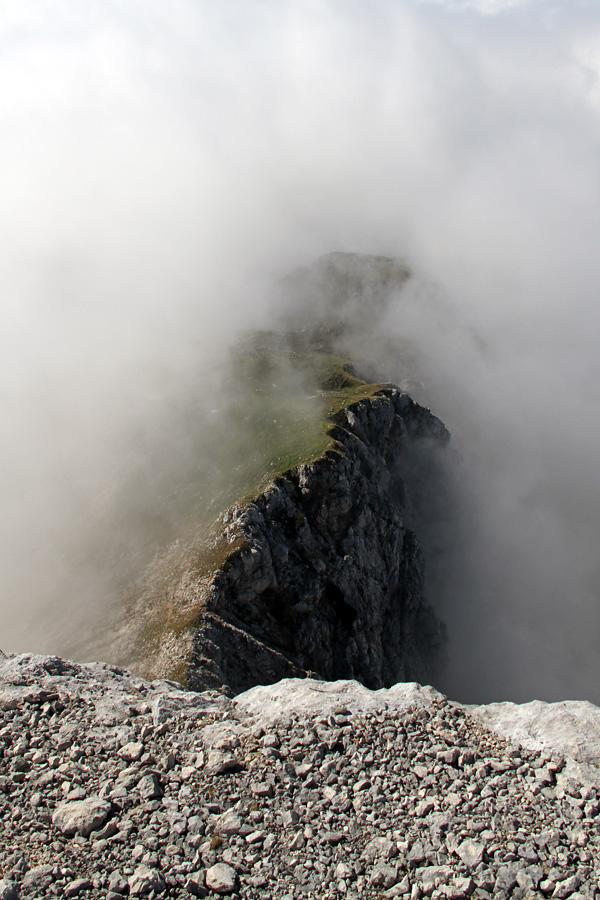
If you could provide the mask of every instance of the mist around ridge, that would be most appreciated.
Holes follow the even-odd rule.
[[[430,597],[449,626],[453,655],[439,686],[458,699],[600,698],[599,426],[599,195],[600,16],[587,2],[319,2],[208,4],[181,0],[166,8],[133,0],[124,11],[99,3],[24,2],[0,11],[1,236],[1,492],[0,646],[4,650],[61,650],[75,633],[95,627],[119,596],[119,585],[154,555],[154,535],[169,539],[211,503],[183,488],[200,469],[210,474],[228,446],[209,424],[222,403],[229,349],[247,329],[268,329],[283,316],[281,293],[269,287],[293,269],[335,249],[406,258],[415,276],[379,327],[387,342],[411,344],[413,392],[442,418],[453,435],[445,492],[432,491],[440,527],[428,539],[437,552],[429,564]],[[383,350],[377,357],[387,381],[406,379],[406,355],[396,371]]]

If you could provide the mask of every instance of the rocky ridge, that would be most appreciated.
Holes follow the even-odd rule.
[[[441,421],[394,386],[384,386],[371,398],[352,404],[334,416],[330,435],[336,446],[314,462],[288,471],[248,504],[232,508],[224,517],[222,539],[241,548],[229,556],[203,591],[185,578],[174,595],[174,604],[185,607],[191,589],[202,608],[194,633],[186,684],[193,689],[225,688],[234,694],[258,684],[271,684],[282,678],[315,674],[324,679],[354,678],[374,689],[406,680],[428,681],[432,663],[444,644],[444,629],[425,599],[424,562],[418,538],[405,522],[410,509],[410,486],[403,474],[408,458],[422,457],[447,443],[449,435]]]
[[[222,420],[231,426],[239,459],[230,478],[240,500],[231,508],[215,499],[215,521],[157,551],[155,560],[118,608],[122,618],[90,653],[131,668],[148,677],[172,678],[195,690],[216,689],[231,695],[288,677],[351,678],[375,689],[405,680],[430,681],[444,649],[445,630],[426,598],[424,559],[417,531],[419,480],[426,481],[438,452],[451,437],[441,421],[397,386],[362,380],[379,377],[380,321],[389,304],[397,300],[410,273],[403,261],[359,254],[332,253],[295,272],[279,286],[287,313],[276,322],[277,330],[248,334],[233,350]],[[359,352],[361,377],[351,360]]]
[[[600,711],[588,704],[504,704],[470,709],[451,702],[432,688],[406,683],[374,692],[353,681],[289,680],[243,693],[232,700],[216,692],[188,693],[172,682],[150,682],[105,664],[79,665],[54,657],[23,655],[6,659],[0,666],[0,898],[20,898],[229,897],[282,900],[391,897],[406,898],[593,898],[600,895],[599,833],[600,781],[596,751],[600,737]]]

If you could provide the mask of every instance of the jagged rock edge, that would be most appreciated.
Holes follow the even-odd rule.
[[[222,539],[238,546],[214,573],[203,591],[203,604],[193,635],[186,682],[193,689],[215,688],[234,694],[260,683],[273,683],[285,677],[355,677],[374,688],[404,680],[429,681],[431,655],[443,642],[443,628],[423,597],[423,563],[418,539],[404,523],[404,511],[398,502],[394,505],[377,483],[378,478],[387,488],[400,449],[416,441],[444,446],[450,437],[440,420],[393,385],[384,384],[371,397],[352,402],[329,418],[332,447],[316,460],[288,469],[246,504],[234,506],[224,514]],[[364,603],[360,627],[336,640],[332,636],[342,619],[357,616],[356,583],[369,577],[371,587],[381,591],[372,560],[354,531],[353,519],[347,520],[350,549],[343,555],[332,547],[348,509],[332,507],[326,528],[320,526],[314,509],[311,534],[304,534],[305,550],[299,545],[300,531],[308,523],[308,503],[317,486],[329,485],[331,495],[347,504],[360,493],[361,477],[366,516],[384,514],[385,526],[374,543],[381,547],[400,537],[399,545],[390,548],[386,562],[386,591],[378,610]],[[295,646],[286,650],[284,626],[275,622],[263,600],[272,591],[272,604],[280,603],[281,593],[294,596],[297,610],[307,603],[313,606],[299,626],[295,620],[287,631],[306,641],[300,653]],[[354,659],[341,659],[345,639],[351,643],[357,633],[361,646],[345,653]],[[335,607],[330,623],[314,597]],[[383,617],[391,597],[398,607],[384,626]],[[299,535],[282,537],[295,518]],[[360,468],[364,462],[375,484],[368,485]],[[302,595],[301,574],[313,581]],[[357,552],[362,562],[349,572]],[[183,606],[188,602],[182,590],[178,599]],[[289,609],[279,608],[278,615],[291,614]],[[280,521],[285,504],[287,524]],[[373,622],[379,614],[379,632]],[[394,638],[403,650],[394,650]],[[322,629],[320,638],[315,637],[317,627]],[[403,480],[396,474],[396,488]]]

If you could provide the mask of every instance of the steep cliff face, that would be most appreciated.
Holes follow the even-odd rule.
[[[336,253],[292,274],[279,288],[288,299],[279,328],[246,335],[233,349],[216,421],[205,419],[205,428],[214,434],[215,468],[218,483],[205,490],[205,524],[159,551],[154,562],[123,605],[118,624],[104,644],[110,648],[111,660],[151,678],[170,678],[195,689],[216,688],[233,694],[289,676],[315,675],[324,679],[354,678],[375,689],[409,679],[427,682],[444,642],[443,628],[425,600],[423,552],[412,525],[424,512],[421,501],[428,463],[450,438],[442,422],[397,387],[368,381],[379,378],[385,332],[380,320],[388,305],[399,297],[410,272],[400,260]],[[410,366],[399,365],[395,370],[410,376]],[[207,524],[210,509],[214,525]]]
[[[326,679],[355,678],[373,689],[409,679],[427,682],[432,662],[444,643],[443,628],[424,598],[424,561],[417,536],[405,525],[410,503],[410,486],[403,476],[403,464],[416,453],[425,454],[448,441],[449,434],[438,419],[393,386],[384,386],[376,395],[348,406],[336,414],[332,434],[336,446],[315,462],[293,468],[246,505],[233,507],[224,517],[222,538],[233,550],[196,599],[202,608],[194,632],[187,676],[189,688],[223,688],[235,694],[257,684],[273,683],[283,677],[314,674]],[[185,606],[199,587],[185,577],[175,592],[175,604]]]

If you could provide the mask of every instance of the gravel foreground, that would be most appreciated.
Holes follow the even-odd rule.
[[[472,713],[429,688],[402,684],[388,691],[370,692],[355,683],[283,682],[271,688],[255,689],[233,701],[217,693],[191,694],[168,682],[146,682],[118,668],[99,664],[82,666],[52,657],[21,655],[0,666],[0,899],[68,897],[119,900],[124,897],[164,898],[217,897],[284,900],[393,897],[404,898],[600,898],[599,786],[591,769],[575,778],[560,755],[520,747],[488,729]]]

